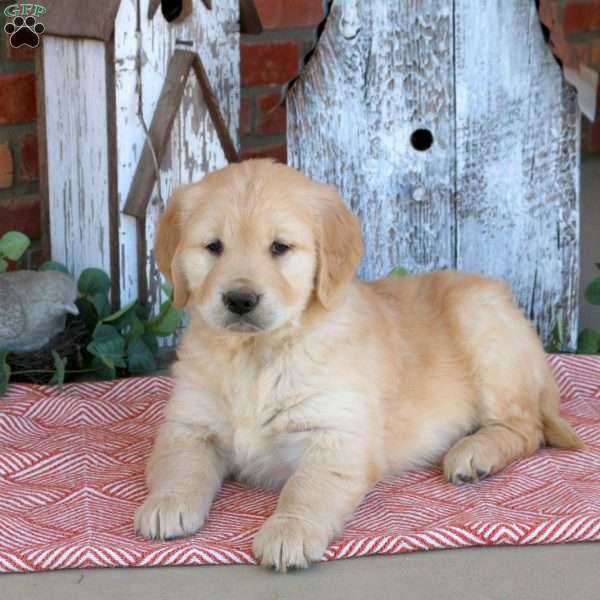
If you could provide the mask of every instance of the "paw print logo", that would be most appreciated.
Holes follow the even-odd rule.
[[[24,45],[34,48],[38,47],[40,39],[40,35],[45,31],[45,27],[42,23],[38,22],[34,16],[28,16],[25,20],[22,16],[17,16],[12,23],[6,23],[4,29],[6,33],[10,35],[10,43],[13,48],[18,48]]]

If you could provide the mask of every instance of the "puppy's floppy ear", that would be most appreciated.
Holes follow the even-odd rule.
[[[173,285],[174,293],[174,305],[178,308],[184,308],[190,296],[189,287],[179,257],[183,223],[185,222],[187,212],[185,208],[186,188],[177,189],[169,200],[166,208],[161,217],[159,222],[155,248],[156,261],[160,270]]]
[[[317,198],[320,223],[319,236],[318,261],[316,281],[316,294],[319,301],[325,308],[329,308],[337,291],[352,279],[362,258],[363,248],[362,238],[359,221],[349,210],[335,189],[330,186],[322,186],[324,192]]]

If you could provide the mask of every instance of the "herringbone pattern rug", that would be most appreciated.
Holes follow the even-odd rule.
[[[202,530],[190,538],[165,542],[146,541],[133,535],[132,515],[146,495],[143,471],[171,384],[168,378],[152,377],[58,387],[13,385],[0,401],[0,572],[22,572],[79,567],[144,566],[229,563],[254,563],[250,540],[275,506],[278,493],[231,482],[225,483]],[[563,392],[563,413],[588,444],[588,450],[576,452],[544,449],[480,483],[458,487],[445,483],[436,467],[381,481],[362,503],[341,536],[332,543],[324,558],[328,560],[357,556],[480,545],[555,543],[600,539],[600,358],[552,355],[551,362]]]

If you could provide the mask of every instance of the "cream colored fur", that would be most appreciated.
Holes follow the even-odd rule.
[[[189,308],[192,320],[182,342],[174,370],[176,383],[147,468],[148,498],[136,514],[135,529],[144,537],[167,538],[188,535],[200,528],[224,477],[235,476],[256,485],[283,486],[276,510],[254,537],[254,552],[262,564],[284,570],[318,560],[363,497],[382,476],[441,461],[446,479],[458,484],[478,480],[533,452],[546,440],[561,447],[582,447],[578,437],[558,415],[558,393],[538,338],[501,282],[479,276],[447,271],[408,277],[392,277],[365,284],[353,278],[363,252],[359,226],[333,188],[315,183],[293,169],[263,160],[229,166],[176,193],[161,221],[156,252],[160,269],[174,282],[176,302]],[[223,293],[242,286],[261,295],[250,321],[235,321],[223,302]],[[273,256],[269,250],[274,240],[292,246],[283,256]],[[224,249],[218,256],[205,247],[219,239]]]

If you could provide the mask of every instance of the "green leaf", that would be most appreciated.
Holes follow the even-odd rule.
[[[564,340],[562,324],[562,313],[561,316],[556,322],[552,330],[552,340],[561,348]]]
[[[116,378],[117,374],[116,369],[114,365],[110,359],[105,357],[104,359],[98,357],[94,357],[92,361],[92,368],[96,369],[95,373],[98,378],[102,379],[111,380]]]
[[[85,298],[79,297],[75,302],[76,305],[79,311],[79,314],[87,326],[88,330],[93,331],[95,328],[99,320],[99,316],[97,310],[94,305],[91,301]]]
[[[551,353],[555,353],[560,352],[563,346],[562,314],[560,310],[559,312],[555,324],[550,334],[550,337],[547,344],[545,348],[546,352]]]
[[[0,254],[14,262],[20,258],[30,245],[30,239],[23,233],[16,231],[8,231],[0,240]]]
[[[136,318],[135,313],[135,306],[138,300],[134,300],[116,312],[101,320],[104,323],[110,323],[114,327],[121,329],[131,324],[131,321]]]
[[[128,346],[128,361],[129,371],[133,374],[143,374],[152,371],[156,369],[156,363],[153,354],[151,350],[139,336],[131,340]]]
[[[78,282],[78,289],[81,294],[92,297],[96,296],[98,294],[107,294],[111,286],[111,282],[109,277],[103,270],[96,268],[88,268],[81,272]]]
[[[7,351],[0,350],[0,396],[4,394],[8,386],[11,374],[11,369],[6,360],[8,353]]]
[[[400,276],[404,276],[410,274],[407,270],[400,266],[396,267],[390,271],[389,275]]]
[[[65,373],[67,362],[67,358],[61,358],[57,352],[53,350],[52,354],[56,371],[49,382],[51,384],[57,384],[61,386],[63,385],[65,377]]]
[[[596,305],[600,305],[600,276],[591,282],[586,288],[584,296],[587,301],[591,304]]]
[[[4,272],[6,271],[8,267],[8,263],[5,259],[0,257],[0,272]]]
[[[592,329],[584,329],[579,334],[577,342],[577,354],[596,354],[600,352],[600,332]]]
[[[171,301],[166,301],[161,304],[159,315],[150,321],[147,326],[148,331],[151,332],[160,337],[165,337],[174,334],[184,315],[184,309],[179,309],[174,307]]]
[[[131,321],[131,327],[130,336],[135,337],[140,336],[144,334],[145,330],[144,324],[134,314]]]
[[[113,326],[103,324],[99,324],[95,329],[92,340],[87,347],[88,352],[103,360],[107,366],[118,367],[122,368],[126,367],[124,358],[125,350],[125,340]]]
[[[39,267],[38,271],[57,271],[69,274],[68,268],[61,263],[51,260],[44,263]]]
[[[166,281],[162,284],[161,283],[161,288],[165,294],[168,298],[168,299],[173,300],[173,286],[170,282]]]
[[[100,292],[93,295],[89,298],[95,307],[98,314],[101,319],[105,318],[110,314],[111,308],[106,292]]]
[[[145,306],[140,303],[138,303],[135,308],[135,313],[138,319],[144,323],[148,320],[149,316],[148,310],[146,306]]]
[[[146,333],[141,336],[144,342],[152,352],[155,357],[159,350],[158,341],[156,335],[152,333]]]

